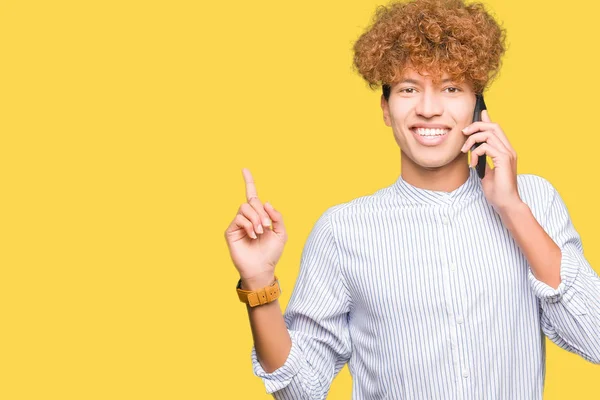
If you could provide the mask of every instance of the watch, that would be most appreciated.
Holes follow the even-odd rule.
[[[274,278],[274,282],[268,286],[264,287],[264,288],[252,291],[246,290],[241,290],[241,277],[238,283],[236,289],[240,301],[245,303],[252,307],[260,305],[269,303],[275,300],[280,296],[281,292],[278,279],[275,275]]]

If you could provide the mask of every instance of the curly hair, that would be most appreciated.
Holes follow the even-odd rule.
[[[388,100],[391,86],[400,79],[406,68],[411,67],[420,73],[427,71],[431,76],[434,84],[438,84],[445,72],[456,82],[461,83],[466,79],[472,82],[475,93],[482,93],[495,78],[501,65],[501,59],[506,50],[506,30],[499,25],[480,3],[465,4],[463,0],[413,0],[408,2],[392,2],[385,6],[378,6],[371,25],[354,44],[354,68],[368,83],[372,90],[382,85],[384,97]]]

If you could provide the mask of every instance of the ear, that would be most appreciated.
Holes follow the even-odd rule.
[[[381,107],[383,112],[383,116],[384,122],[388,127],[391,127],[391,121],[389,113],[389,105],[385,98],[383,94],[381,94]]]

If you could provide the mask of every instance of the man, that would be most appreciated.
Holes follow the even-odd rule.
[[[287,239],[282,217],[270,204],[261,204],[249,171],[244,170],[248,199],[225,233],[234,264],[240,273],[238,292],[247,305],[255,345],[251,352],[254,370],[276,399],[325,399],[335,376],[347,362],[353,378],[353,399],[542,399],[545,373],[545,335],[560,347],[600,365],[600,279],[584,257],[581,240],[557,191],[545,178],[529,174],[517,174],[517,156],[502,128],[484,111],[480,122],[472,122],[476,93],[481,94],[497,71],[504,48],[504,33],[479,3],[468,5],[459,0],[417,0],[379,8],[373,26],[355,43],[355,66],[371,86],[383,85],[381,104],[384,122],[391,127],[401,151],[401,174],[391,186],[327,209],[314,225],[303,250],[299,275],[285,314],[281,315],[274,269]],[[471,167],[479,157],[488,156],[495,167],[487,166],[483,180],[469,166],[468,151],[477,143],[483,143],[471,153]]]

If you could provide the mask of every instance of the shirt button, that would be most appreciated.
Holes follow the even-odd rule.
[[[463,322],[463,318],[462,316],[458,316],[457,318],[457,322],[460,324],[464,323]]]
[[[453,261],[450,265],[450,267],[451,271],[455,271],[456,269],[456,265]]]
[[[463,373],[463,377],[467,377],[469,376],[469,372],[467,368],[465,368],[467,367],[463,368],[462,375]]]
[[[442,219],[442,223],[446,225],[450,224],[449,223],[449,219],[447,217],[443,216]]]

